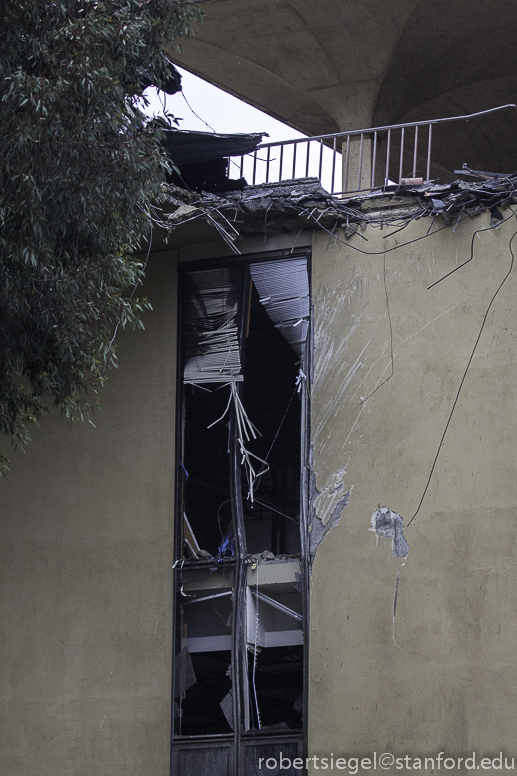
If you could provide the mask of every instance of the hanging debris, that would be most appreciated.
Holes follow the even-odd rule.
[[[250,273],[259,294],[260,300],[276,327],[301,358],[303,345],[306,341],[309,324],[310,307],[307,262],[306,257],[294,260],[250,264]]]
[[[489,208],[493,216],[498,208],[517,202],[517,174],[509,175],[476,172],[466,168],[455,172],[468,176],[479,176],[482,180],[475,182],[460,180],[446,184],[438,184],[432,181],[404,183],[388,186],[349,198],[339,198],[330,194],[322,188],[317,178],[304,178],[244,187],[243,191],[234,191],[223,194],[197,193],[170,185],[165,187],[167,203],[161,224],[167,234],[181,224],[200,217],[216,228],[224,239],[238,252],[235,242],[239,235],[249,236],[298,231],[300,228],[333,230],[343,228],[347,238],[364,230],[366,224],[384,225],[426,216],[442,216],[446,223],[455,223],[459,216],[470,216]]]

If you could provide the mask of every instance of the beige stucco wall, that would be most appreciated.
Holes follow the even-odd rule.
[[[167,776],[169,769],[173,501],[176,313],[176,255],[171,251],[150,257],[145,290],[155,312],[145,315],[145,331],[117,332],[119,371],[112,371],[100,401],[104,411],[95,413],[96,429],[87,423],[68,429],[56,414],[43,420],[25,454],[14,454],[8,479],[0,481],[0,553],[2,634],[0,638],[0,773],[12,776]]]
[[[427,232],[431,222],[422,218],[394,236],[371,226],[344,246],[320,231],[313,238],[314,366],[311,390],[313,462],[320,515],[328,514],[347,491],[352,493],[340,521],[318,547],[311,580],[309,711],[309,755],[435,755],[443,750],[451,756],[517,756],[516,651],[517,626],[516,545],[517,437],[515,276],[512,272],[493,303],[419,514],[405,533],[411,549],[406,562],[393,557],[390,542],[368,531],[373,510],[381,503],[400,513],[407,524],[418,506],[466,366],[492,296],[510,268],[509,240],[517,226],[513,218],[495,230],[473,233],[490,225],[487,213],[438,232],[406,246]],[[55,415],[43,421],[25,455],[14,454],[9,478],[0,482],[0,550],[2,634],[0,638],[0,772],[15,776],[164,776],[168,775],[172,606],[171,582],[175,379],[176,276],[175,253],[151,256],[145,291],[153,304],[144,332],[118,332],[119,371],[111,373],[94,429],[86,423],[69,430]],[[428,292],[427,287],[469,257],[473,237],[474,260]],[[393,641],[393,600],[398,569],[400,579]],[[391,345],[394,353],[394,375],[371,396],[391,372]],[[353,252],[352,245],[373,254]]]
[[[350,244],[369,252],[400,247],[381,255],[362,255],[318,232],[314,237],[313,294],[315,313],[315,348],[312,393],[312,442],[320,513],[336,504],[336,493],[352,492],[340,521],[318,548],[311,582],[309,744],[310,755],[363,756],[392,752],[397,756],[447,753],[452,756],[494,756],[501,751],[517,758],[517,525],[516,514],[517,492],[517,269],[510,275],[493,304],[457,404],[422,508],[405,534],[411,548],[406,562],[392,555],[391,542],[368,531],[372,514],[378,505],[391,507],[408,523],[418,507],[454,401],[491,298],[511,266],[509,241],[517,227],[514,217],[497,229],[474,236],[474,260],[430,291],[427,287],[469,257],[473,231],[490,225],[487,212],[437,233],[438,221],[426,239],[403,245],[427,232],[430,219],[417,220],[395,236],[385,237],[392,229],[366,229],[367,243],[355,236]],[[394,375],[367,400],[367,396],[390,374],[390,325],[384,283],[384,261],[393,339]],[[400,576],[393,643],[393,607],[397,570]]]

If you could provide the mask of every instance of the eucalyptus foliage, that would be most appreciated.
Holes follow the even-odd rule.
[[[160,87],[171,73],[166,54],[201,15],[194,3],[177,0],[0,0],[0,431],[16,443],[28,440],[28,424],[37,420],[50,402],[61,407],[69,421],[79,416],[105,378],[106,365],[114,365],[115,353],[113,338],[117,325],[139,325],[139,314],[145,304],[133,295],[141,280],[143,267],[134,257],[149,236],[153,205],[160,202],[164,173],[170,163],[135,98],[150,82]]]

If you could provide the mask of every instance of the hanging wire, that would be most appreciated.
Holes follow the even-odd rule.
[[[216,134],[216,130],[199,116],[193,109],[189,102],[188,101],[183,91],[181,91],[181,93],[188,107],[193,114],[195,116],[212,131]]]
[[[434,470],[446,435],[468,372],[476,351],[479,342],[489,313],[493,303],[512,271],[514,264],[514,254],[512,248],[512,242],[517,234],[516,230],[510,239],[509,246],[511,257],[510,267],[492,297],[484,315],[481,326],[462,377],[455,399],[447,420],[428,478],[417,508],[413,516],[406,526],[409,527],[416,517],[421,507],[429,487]],[[466,262],[457,269],[463,266],[469,262]],[[512,211],[513,216],[517,211]]]
[[[257,570],[256,579],[256,583],[255,612],[255,633],[254,652],[253,661],[252,682],[255,704],[258,728],[260,731],[261,727],[260,710],[259,710],[256,686],[256,677],[257,655],[257,649],[259,634],[259,610],[258,587],[258,572]]]
[[[266,461],[249,451],[245,445],[256,438],[261,435],[249,418],[240,399],[236,383],[237,382],[233,381],[225,384],[230,386],[230,394],[227,405],[223,413],[217,420],[210,424],[207,428],[211,428],[222,420],[227,414],[233,404],[237,425],[237,435],[241,457],[241,464],[245,469],[248,486],[248,498],[253,505],[256,484],[260,476],[269,470],[269,466]],[[262,466],[259,472],[256,471],[254,461],[258,461]]]
[[[384,385],[394,376],[394,363],[393,340],[393,330],[389,302],[386,279],[386,257],[384,253],[383,262],[383,269],[384,287],[387,311],[390,333],[390,352],[391,374],[372,391],[365,399],[359,403],[363,405]]]

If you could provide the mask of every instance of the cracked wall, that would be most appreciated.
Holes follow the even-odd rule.
[[[373,750],[430,754],[443,750],[458,753],[511,751],[517,718],[513,672],[517,611],[514,505],[517,499],[516,450],[517,444],[517,322],[513,268],[491,307],[452,417],[450,413],[490,302],[511,266],[509,243],[517,225],[513,216],[496,230],[475,232],[491,225],[488,211],[441,231],[427,218],[411,221],[398,235],[388,236],[394,229],[365,228],[366,241],[354,236],[346,246],[320,232],[313,236],[314,365],[312,385],[313,523],[330,524],[337,508],[342,516],[318,547],[311,575],[309,753],[323,755],[330,752],[366,756]],[[391,543],[369,531],[372,513],[385,504],[404,519],[404,535],[412,550],[407,557],[395,557]],[[433,288],[426,288],[469,258],[472,243],[474,260]],[[395,630],[398,649],[392,639],[395,583],[400,569]],[[447,422],[450,421],[431,479],[430,474]],[[408,526],[425,491],[425,497],[414,521]]]

